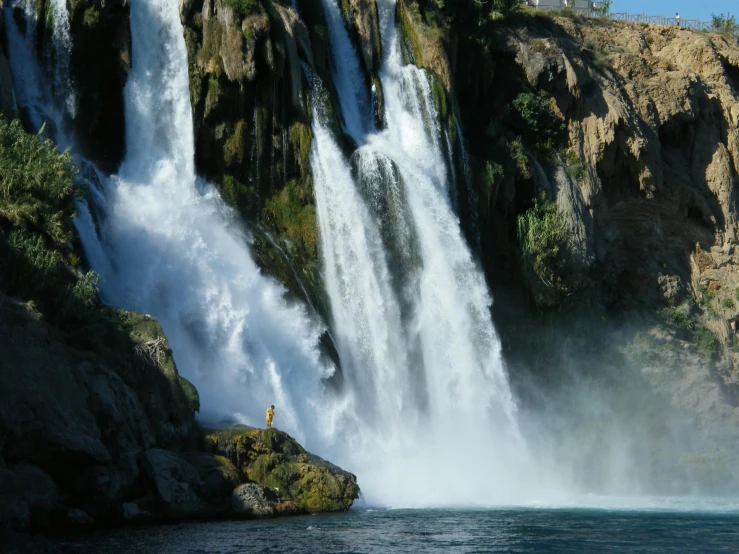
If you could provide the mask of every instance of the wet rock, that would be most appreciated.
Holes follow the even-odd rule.
[[[232,507],[236,513],[254,517],[269,517],[276,515],[276,510],[273,504],[266,497],[263,487],[255,483],[248,483],[239,486],[233,491],[232,498]]]
[[[201,501],[196,492],[200,482],[199,474],[193,466],[177,453],[161,449],[151,449],[144,454],[143,467],[146,474],[153,484],[156,494],[159,508],[166,516],[174,518],[183,518],[201,516],[208,512],[208,507]]]
[[[276,495],[276,502],[292,502],[301,513],[344,511],[349,509],[359,494],[359,488],[354,475],[309,453],[289,435],[274,428],[264,430],[242,426],[229,429],[208,432],[205,439],[208,450],[228,458],[250,480],[268,489]],[[283,510],[292,511],[291,505],[284,505]]]

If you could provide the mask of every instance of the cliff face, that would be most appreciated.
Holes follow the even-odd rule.
[[[559,403],[568,427],[584,430],[582,444],[596,456],[612,447],[592,431],[617,426],[632,437],[630,448],[651,454],[651,468],[635,468],[635,475],[645,470],[651,483],[688,490],[691,486],[665,483],[659,471],[693,471],[699,466],[708,487],[736,487],[737,474],[726,469],[726,460],[734,460],[739,397],[736,322],[739,297],[736,246],[736,189],[739,182],[739,48],[736,39],[673,28],[527,13],[514,14],[505,22],[471,27],[465,17],[422,5],[418,16],[407,19],[413,32],[434,44],[424,64],[443,79],[446,74],[468,141],[479,225],[472,225],[469,214],[461,214],[471,240],[480,239],[482,260],[496,299],[494,309],[512,379],[523,404],[534,410]],[[614,423],[626,411],[645,435]],[[582,397],[599,398],[603,405],[595,414]],[[689,420],[681,431],[674,431],[674,418]]]

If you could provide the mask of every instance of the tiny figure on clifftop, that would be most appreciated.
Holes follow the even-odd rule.
[[[271,405],[266,411],[266,419],[267,427],[270,428],[272,427],[273,417],[274,417],[275,409],[274,405]]]
[[[679,13],[676,12],[676,17],[675,15],[676,22],[676,24],[679,28],[680,24],[680,17]]]

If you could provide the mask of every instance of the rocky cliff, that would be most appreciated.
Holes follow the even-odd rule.
[[[474,205],[462,215],[471,242],[480,241],[481,258],[496,297],[494,309],[512,379],[524,405],[535,410],[562,401],[574,427],[584,430],[583,420],[595,422],[582,438],[596,456],[612,447],[587,434],[613,426],[618,414],[632,413],[634,422],[652,421],[643,438],[631,443],[651,456],[650,482],[657,483],[666,466],[699,469],[717,490],[737,485],[737,472],[727,470],[727,460],[737,460],[735,445],[739,401],[736,324],[739,301],[736,247],[736,190],[739,180],[739,46],[735,38],[674,28],[581,18],[566,12],[552,16],[523,10],[502,21],[480,22],[473,13],[422,2],[408,5],[404,13],[409,47],[426,55],[421,62],[447,84],[468,139]],[[602,408],[585,407],[582,395],[600,398]],[[679,432],[668,422],[675,418],[691,420]],[[674,446],[697,435],[701,444]],[[685,491],[691,488],[686,479],[675,488]],[[622,430],[636,438],[643,431]]]

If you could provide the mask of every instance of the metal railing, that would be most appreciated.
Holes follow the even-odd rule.
[[[661,25],[680,27],[693,30],[709,31],[714,30],[712,23],[691,19],[678,19],[674,17],[655,16],[644,14],[632,14],[624,12],[613,12],[604,16],[612,20]],[[594,10],[590,8],[567,8],[551,6],[537,6],[532,3],[527,4],[532,8],[546,12],[558,11],[566,9],[577,14],[587,17],[597,17],[598,13]]]
[[[693,30],[702,30],[709,31],[714,29],[712,23],[689,19],[678,19],[674,17],[654,16],[643,14],[631,14],[623,12],[608,13],[607,17],[613,20],[662,25],[673,26],[677,26]]]

